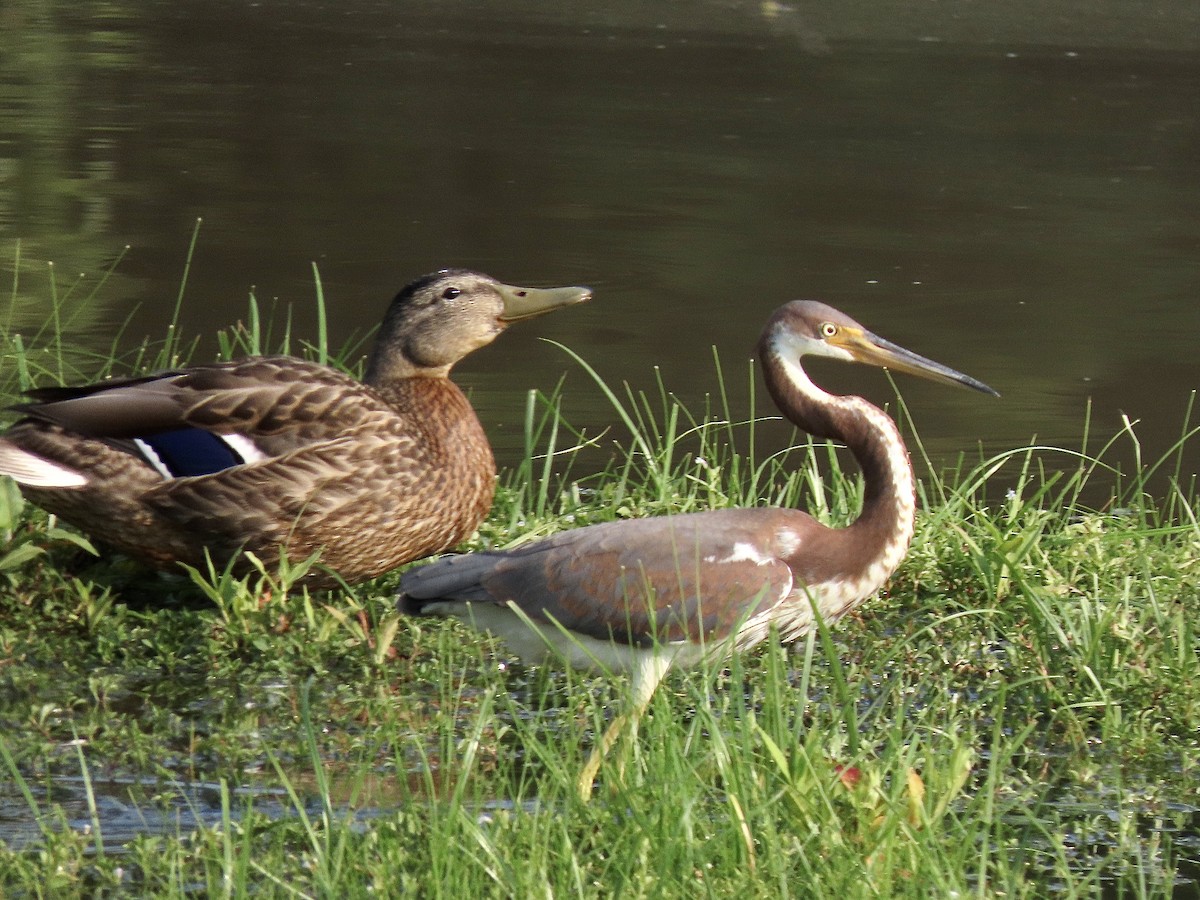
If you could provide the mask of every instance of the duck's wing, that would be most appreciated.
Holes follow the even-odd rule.
[[[109,381],[73,388],[43,388],[30,392],[30,401],[15,408],[25,417],[9,435],[10,440],[43,457],[55,458],[52,443],[66,447],[72,440],[95,439],[143,458],[166,479],[209,474],[238,465],[274,459],[360,428],[373,417],[394,415],[376,393],[348,376],[320,365],[288,357],[264,357],[187,368],[145,377]]]

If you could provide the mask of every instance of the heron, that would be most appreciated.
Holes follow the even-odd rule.
[[[997,396],[988,385],[880,337],[840,311],[816,300],[793,300],[769,316],[756,348],[769,396],[788,420],[814,437],[844,443],[862,471],[865,492],[859,517],[844,527],[828,527],[801,510],[789,508],[733,508],[594,524],[505,549],[445,557],[402,574],[398,608],[409,615],[456,617],[499,638],[527,665],[558,661],[577,669],[626,674],[630,680],[629,712],[615,718],[596,745],[579,778],[580,794],[589,797],[602,760],[628,718],[635,725],[667,670],[753,647],[776,629],[784,643],[801,638],[818,618],[832,624],[876,593],[903,560],[913,535],[916,503],[914,473],[899,429],[885,412],[862,397],[833,395],[813,383],[800,361],[817,356],[887,368]]]

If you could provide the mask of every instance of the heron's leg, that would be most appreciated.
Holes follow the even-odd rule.
[[[631,676],[629,709],[614,718],[596,744],[581,772],[577,784],[580,796],[585,802],[590,799],[601,762],[618,739],[627,722],[630,724],[630,736],[636,738],[639,720],[650,702],[656,689],[668,670],[674,654],[657,649],[645,652]]]

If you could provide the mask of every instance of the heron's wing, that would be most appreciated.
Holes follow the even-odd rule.
[[[422,601],[445,599],[513,605],[533,620],[552,621],[573,632],[602,640],[642,645],[652,642],[718,640],[732,634],[745,619],[785,598],[793,588],[793,575],[787,564],[764,548],[770,542],[761,540],[763,526],[776,510],[729,510],[716,512],[609,523],[573,530],[510,551],[472,554],[443,560],[407,573],[401,583],[407,609],[419,612]]]

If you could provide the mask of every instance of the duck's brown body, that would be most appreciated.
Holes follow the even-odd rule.
[[[280,457],[207,475],[166,480],[137,457],[102,439],[85,437],[54,424],[29,419],[6,432],[4,440],[91,474],[90,483],[76,490],[24,488],[29,500],[122,552],[161,568],[176,562],[203,567],[206,553],[220,565],[248,547],[270,568],[278,563],[281,549],[291,561],[301,561],[323,547],[321,563],[351,583],[378,576],[407,561],[447,549],[469,536],[489,510],[494,495],[495,463],[483,429],[462,391],[446,378],[411,378],[379,391],[325,367],[290,358],[266,358],[189,370],[192,375],[218,376],[228,392],[234,381],[248,379],[285,390],[290,408],[282,423],[256,422],[271,429]],[[334,579],[318,571],[308,578],[313,586],[328,586]],[[228,410],[220,410],[220,417],[245,428]]]
[[[495,465],[484,431],[464,394],[447,378],[451,362],[498,334],[460,331],[443,358],[429,348],[439,346],[427,333],[417,351],[408,348],[414,328],[392,322],[391,335],[382,334],[394,351],[376,349],[365,384],[325,366],[288,357],[253,358],[79,388],[52,388],[34,392],[24,418],[0,437],[0,473],[15,476],[28,499],[118,550],[159,567],[181,562],[201,568],[208,556],[220,567],[233,560],[239,572],[251,568],[239,551],[251,551],[270,568],[284,555],[298,562],[321,550],[320,563],[305,579],[310,586],[324,587],[376,577],[407,561],[450,548],[469,536],[488,512],[494,495]],[[197,435],[201,460],[176,461],[163,434]],[[202,474],[186,474],[209,461],[207,441],[237,462]],[[473,273],[452,272],[456,283],[489,289],[496,282]],[[536,292],[515,288],[522,300]],[[573,303],[587,294],[576,288]],[[175,465],[186,473],[163,471]]]

